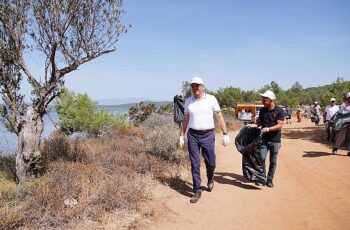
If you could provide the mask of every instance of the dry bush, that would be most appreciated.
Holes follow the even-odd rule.
[[[15,205],[7,211],[6,216],[0,215],[0,229],[22,226],[33,229],[41,228],[42,229],[65,228],[69,225],[85,220],[99,221],[105,213],[112,212],[118,209],[125,210],[136,210],[141,202],[146,199],[143,191],[146,185],[136,173],[125,167],[119,167],[114,170],[111,170],[100,165],[92,164],[85,164],[70,162],[55,162],[50,167],[50,171],[46,177],[51,179],[48,182],[37,184],[34,189],[27,188],[24,190],[32,192],[26,194],[21,198],[16,197],[16,202],[21,201],[21,205]],[[68,199],[74,199],[78,202],[74,207],[69,207],[63,202]]]
[[[148,153],[160,157],[171,162],[181,163],[184,159],[184,155],[179,149],[178,143],[179,133],[179,129],[177,125],[173,122],[172,117],[168,115],[153,114],[143,123],[143,127],[145,130],[144,145],[145,143],[144,150]]]
[[[46,163],[47,162],[48,162],[60,160],[70,160],[74,157],[71,154],[70,144],[70,140],[68,136],[62,132],[57,130],[52,133],[43,143],[42,149],[42,153]]]
[[[7,179],[11,179],[15,180],[16,176],[16,172],[15,165],[16,158],[15,155],[0,155],[0,172],[2,173],[3,177],[6,177]]]
[[[0,191],[0,229],[9,229],[23,227],[30,229],[60,229],[73,228],[87,222],[101,223],[111,214],[116,212],[137,213],[141,215],[149,215],[152,211],[140,213],[140,206],[152,198],[150,194],[154,184],[155,179],[167,184],[173,178],[179,178],[184,171],[182,164],[166,161],[159,157],[148,154],[145,150],[145,140],[150,134],[143,128],[131,128],[114,127],[99,138],[74,139],[58,134],[54,134],[43,143],[43,151],[49,160],[48,169],[44,177],[17,185],[12,181],[6,180],[6,189]],[[68,199],[74,199],[77,203],[74,207],[69,207],[63,203]],[[137,226],[136,221],[131,221],[132,226]],[[4,183],[0,181],[0,185],[5,189]],[[166,131],[164,135],[171,136]]]

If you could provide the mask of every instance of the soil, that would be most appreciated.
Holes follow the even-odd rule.
[[[234,146],[234,138],[238,132],[230,132],[231,144],[227,148],[221,145],[221,135],[217,136],[216,150],[217,160],[217,166],[215,174],[215,184],[213,192],[203,191],[201,199],[195,204],[191,204],[189,200],[192,194],[192,184],[191,177],[177,181],[177,186],[167,186],[164,202],[165,206],[162,218],[155,223],[150,223],[142,227],[148,229],[172,229],[176,230],[189,229],[350,229],[350,157],[346,156],[346,149],[339,149],[337,155],[331,155],[331,145],[326,140],[324,125],[315,126],[309,119],[304,119],[300,124],[293,120],[291,124],[284,124],[283,131],[282,146],[279,153],[278,164],[274,180],[275,188],[259,187],[245,180],[242,175],[241,162],[241,156]],[[206,187],[205,167],[202,166],[202,185]]]

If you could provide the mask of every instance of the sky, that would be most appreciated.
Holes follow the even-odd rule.
[[[66,76],[66,87],[80,93],[86,93],[95,100],[110,98],[146,98],[157,101],[164,100],[171,101],[174,95],[181,93],[181,83],[197,76],[202,78],[207,88],[211,90],[232,86],[247,90],[257,89],[275,80],[284,89],[290,88],[294,82],[298,81],[305,87],[324,85],[335,81],[338,76],[350,81],[350,0],[279,0],[273,1],[265,0],[124,0],[124,8],[123,23],[133,26],[121,36],[117,45],[117,51],[85,64],[75,71]],[[37,63],[36,67],[40,67],[42,63]]]

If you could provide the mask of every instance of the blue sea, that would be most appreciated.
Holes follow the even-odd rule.
[[[0,122],[0,154],[12,154],[16,152],[17,146],[17,136],[14,134],[7,131],[3,124],[3,123]],[[51,110],[48,114],[44,116],[43,121],[44,119],[44,129],[42,134],[42,138],[47,138],[58,126],[58,122],[59,118],[58,114],[55,110]],[[106,110],[116,115],[119,113],[128,113],[128,108],[115,108],[105,107]]]

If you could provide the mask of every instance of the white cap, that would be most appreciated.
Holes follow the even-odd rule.
[[[330,102],[335,102],[337,100],[334,98],[332,98],[331,97]]]
[[[199,77],[193,77],[190,83],[191,84],[199,84],[204,85],[203,80]]]
[[[268,90],[264,93],[259,95],[263,96],[261,97],[266,97],[272,100],[275,100],[276,98],[275,94],[270,90]]]
[[[349,91],[346,95],[346,98],[350,98],[350,93]]]
[[[318,104],[317,100],[316,102],[315,100],[314,104]]]

